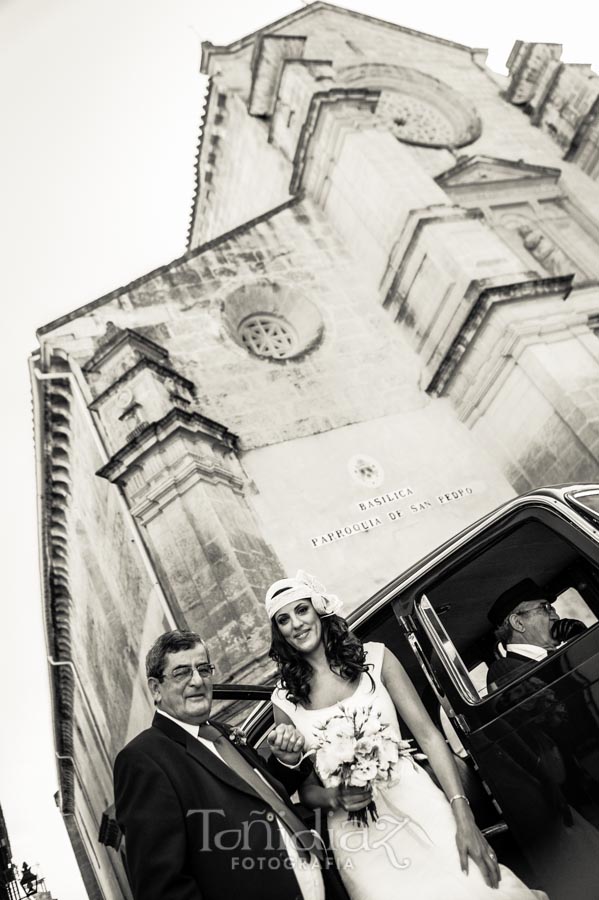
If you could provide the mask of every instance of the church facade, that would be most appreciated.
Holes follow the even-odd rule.
[[[483,52],[318,2],[226,47],[203,45],[202,70],[209,78],[188,247],[182,257],[38,330],[40,349],[31,358],[40,505],[39,526],[61,809],[91,898],[129,897],[118,853],[98,842],[98,829],[110,830],[111,764],[118,750],[150,721],[151,709],[143,678],[143,656],[156,635],[168,627],[193,627],[205,636],[221,682],[261,681],[272,674],[263,597],[269,582],[302,567],[343,598],[348,612],[436,545],[516,493],[544,484],[597,480],[599,436],[599,78],[586,67],[561,64],[559,45],[516,43],[504,79],[486,69]]]

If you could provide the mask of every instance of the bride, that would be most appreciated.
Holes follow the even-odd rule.
[[[475,823],[450,751],[429,717],[402,665],[382,643],[363,643],[349,631],[346,621],[338,615],[339,600],[311,577],[300,571],[295,578],[276,581],[266,594],[266,609],[272,624],[271,657],[278,663],[280,680],[272,695],[276,723],[290,723],[303,735],[308,752],[318,748],[318,729],[341,708],[377,716],[401,739],[398,713],[427,757],[444,791],[440,791],[421,767],[405,756],[400,756],[391,783],[375,790],[374,798],[369,789],[335,786],[335,779],[310,775],[300,791],[300,799],[307,807],[328,809],[328,831],[337,866],[351,900],[492,900],[549,900],[544,892],[529,890],[510,870],[498,864],[496,856]],[[349,820],[348,813],[366,808],[374,800],[379,818],[362,828]]]

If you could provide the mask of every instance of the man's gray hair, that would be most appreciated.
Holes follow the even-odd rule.
[[[513,629],[509,621],[509,615],[500,626],[495,630],[494,634],[496,642],[503,644],[504,648],[509,643],[513,633]]]
[[[153,677],[159,680],[163,679],[166,656],[170,653],[174,653],[193,648],[198,644],[205,646],[201,637],[197,632],[189,631],[172,630],[164,633],[158,637],[146,655],[145,665],[147,678]],[[209,651],[205,647],[207,657],[209,662]]]

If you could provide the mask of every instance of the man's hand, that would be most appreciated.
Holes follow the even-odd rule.
[[[554,623],[551,627],[551,635],[558,644],[565,642],[587,630],[585,625],[581,621],[573,619],[563,618]]]
[[[280,723],[268,734],[267,741],[274,756],[281,762],[289,766],[294,766],[300,761],[305,742],[303,736],[292,724]]]

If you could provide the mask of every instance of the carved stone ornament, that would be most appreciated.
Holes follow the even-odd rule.
[[[557,276],[570,273],[573,268],[571,263],[561,249],[554,244],[541,230],[531,225],[524,224],[517,229],[526,250],[550,273]]]
[[[384,479],[384,471],[381,465],[373,458],[364,454],[357,454],[350,459],[348,463],[348,470],[353,480],[360,484],[364,484],[373,487],[377,487],[381,485]]]

